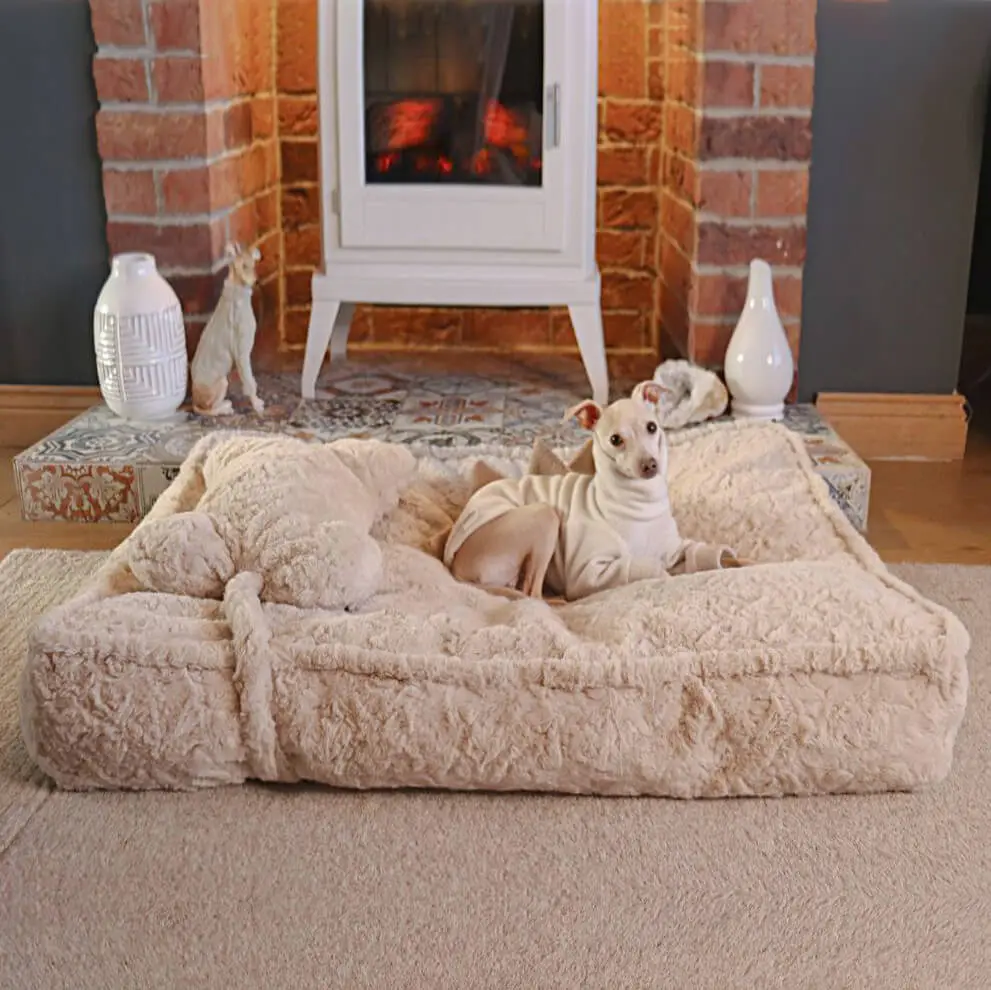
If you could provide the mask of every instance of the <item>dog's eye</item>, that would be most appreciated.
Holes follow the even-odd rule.
[[[646,428],[648,433],[651,434],[655,434],[658,428],[656,423],[652,421],[648,421]]]
[[[622,437],[618,434],[612,434],[609,439],[612,446],[617,448],[623,446],[623,441]]]

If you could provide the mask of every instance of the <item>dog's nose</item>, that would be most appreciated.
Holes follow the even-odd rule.
[[[643,477],[649,479],[655,477],[658,471],[658,464],[656,459],[652,458],[641,462],[641,473]]]

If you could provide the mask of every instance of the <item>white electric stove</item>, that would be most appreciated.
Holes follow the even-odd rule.
[[[319,0],[319,81],[323,262],[312,283],[313,302],[302,380],[302,396],[312,399],[323,356],[343,357],[355,304],[512,307],[567,305],[594,398],[606,402],[608,385],[600,305],[600,280],[594,257],[598,0]]]

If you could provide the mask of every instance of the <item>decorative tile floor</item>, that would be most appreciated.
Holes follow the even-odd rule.
[[[326,370],[314,401],[299,399],[297,374],[259,375],[259,389],[267,408],[258,416],[235,397],[236,415],[215,421],[183,411],[169,424],[135,424],[119,419],[103,405],[92,408],[16,457],[15,472],[24,519],[133,522],[141,518],[174,478],[183,459],[198,439],[215,429],[275,432],[317,442],[352,436],[451,447],[488,445],[529,446],[540,436],[559,446],[582,443],[583,435],[577,424],[561,424],[562,412],[586,394],[587,386],[578,362],[539,367],[494,360],[476,374],[382,361],[343,361]],[[785,424],[803,437],[818,472],[824,477],[836,502],[860,530],[866,525],[870,482],[870,470],[809,405],[788,407]],[[628,394],[634,382],[615,381],[613,395]]]

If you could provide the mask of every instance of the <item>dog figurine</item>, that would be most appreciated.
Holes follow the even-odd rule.
[[[683,539],[671,512],[667,486],[667,441],[657,419],[662,387],[650,381],[639,384],[630,398],[619,399],[604,410],[590,399],[570,409],[564,419],[575,417],[584,428],[592,431],[590,451],[595,471],[527,475],[519,479],[504,478],[483,462],[474,467],[473,493],[447,539],[443,559],[455,578],[505,597],[541,597],[545,588],[569,601],[642,579],[657,578],[681,570],[686,572],[744,566],[731,549]]]
[[[251,354],[254,344],[257,326],[252,306],[252,295],[257,278],[256,265],[261,255],[257,248],[243,249],[235,243],[229,243],[225,255],[229,269],[217,307],[204,329],[190,367],[192,383],[192,404],[194,412],[206,416],[225,416],[233,413],[233,405],[227,397],[231,369],[236,368],[243,393],[256,413],[264,411],[264,403],[259,397],[251,366]]]

